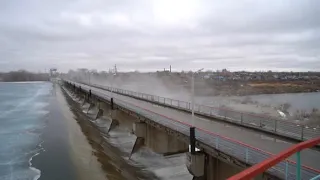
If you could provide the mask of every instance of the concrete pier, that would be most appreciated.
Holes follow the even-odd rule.
[[[178,153],[185,152],[188,150],[188,144],[185,143],[166,133],[165,131],[161,130],[149,125],[147,125],[146,132],[146,136],[145,145],[153,150],[158,153],[166,155]]]
[[[205,165],[206,177],[207,180],[215,179],[216,180],[222,180],[227,179],[227,178],[244,170],[244,168],[241,168],[234,165],[229,164],[223,161],[211,156],[207,156],[206,159]]]

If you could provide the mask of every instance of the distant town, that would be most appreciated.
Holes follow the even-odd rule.
[[[204,79],[213,79],[219,81],[269,81],[276,80],[274,81],[283,80],[283,81],[290,80],[320,80],[320,72],[274,72],[270,70],[270,71],[263,72],[263,71],[258,72],[238,71],[233,72],[229,71],[226,69],[221,69],[223,70],[212,71],[208,70],[210,71],[199,72],[196,76],[200,77]],[[189,72],[184,71],[178,72],[170,72],[170,70],[166,70],[162,71],[157,71],[157,73],[171,73],[183,75],[190,74],[192,74],[192,71],[187,71]]]
[[[202,77],[205,79],[213,79],[221,81],[234,81],[238,80],[243,81],[259,81],[282,80],[286,81],[287,80],[319,80],[320,78],[320,72],[274,72],[270,71],[266,72],[249,72],[243,71],[235,72],[231,72],[225,69],[221,70],[223,71],[210,72],[206,72],[204,76]]]
[[[198,95],[207,95],[211,96],[220,95],[228,96],[232,95],[241,96],[257,94],[293,93],[310,92],[320,92],[320,72],[280,72],[266,71],[256,72],[240,71],[232,72],[225,69],[213,71],[209,70],[202,71],[197,73],[190,71],[173,72],[171,69],[153,72],[141,72],[137,71],[131,72],[118,72],[116,66],[112,70],[106,71],[89,70],[84,68],[75,70],[70,70],[67,74],[57,72],[57,69],[52,69],[47,73],[35,73],[22,70],[4,73],[0,73],[0,81],[7,82],[30,81],[49,81],[51,76],[67,75],[67,76],[79,81],[88,81],[88,79],[104,81],[113,81],[119,84],[123,84],[135,82],[137,84],[144,82],[160,82],[161,85],[176,91],[184,90],[189,91],[191,88],[191,78],[193,73],[194,73],[195,83],[195,90]]]
[[[242,71],[232,72],[225,69],[213,71],[211,70],[206,70],[194,74],[195,82],[196,86],[195,87],[196,93],[202,95],[235,95],[239,96],[257,94],[293,93],[306,92],[320,92],[320,72],[278,72],[268,71],[254,72]],[[147,81],[156,82],[161,81],[161,84],[169,88],[180,87],[185,87],[182,89],[190,90],[191,83],[192,71],[186,71],[176,72],[164,69],[160,71],[152,72],[141,72],[137,71],[131,72],[118,72],[116,66],[111,70],[98,72],[97,70],[79,69],[75,71],[71,70],[66,74],[70,77],[72,77],[76,80],[88,80],[88,78],[97,79],[103,81],[107,80],[111,81],[110,77],[116,82],[122,84],[135,82],[136,83],[140,83],[139,81]]]

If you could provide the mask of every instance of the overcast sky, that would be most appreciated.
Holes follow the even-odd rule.
[[[215,70],[225,68],[232,70],[270,70],[302,71],[313,70],[320,71],[320,0],[192,0],[0,0],[0,71],[23,69],[35,71],[43,71],[52,67],[57,67],[61,72],[69,69],[83,68],[107,70],[116,63],[120,71],[138,70],[143,71],[161,70],[172,65],[173,70],[186,70],[202,68]]]

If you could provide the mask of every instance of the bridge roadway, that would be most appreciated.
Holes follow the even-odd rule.
[[[207,132],[212,132],[220,135],[223,137],[227,137],[232,139],[240,143],[244,143],[252,147],[258,148],[260,150],[274,154],[286,149],[293,145],[293,143],[285,141],[281,139],[252,130],[247,129],[245,128],[224,123],[220,121],[214,121],[214,120],[196,116],[195,119],[195,124],[194,124],[197,129],[201,129]],[[120,103],[127,102],[136,106],[154,113],[162,115],[167,118],[180,121],[188,124],[192,124],[191,119],[190,113],[185,112],[157,105],[130,97],[113,93],[112,94],[112,98],[113,96],[115,104]],[[309,149],[301,152],[301,160],[303,165],[309,167],[316,170],[320,170],[320,152],[316,150]],[[84,84],[75,83],[79,88],[80,84],[83,89],[91,89],[93,93],[97,93],[101,95],[111,96],[111,92],[98,88],[89,86]],[[291,161],[295,161],[295,156],[289,158]]]

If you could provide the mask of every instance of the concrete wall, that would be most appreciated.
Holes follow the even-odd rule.
[[[234,175],[239,173],[245,169],[246,168],[242,168],[220,160],[216,158],[211,156],[207,156],[206,160],[205,171],[205,179],[208,180],[224,180]],[[254,180],[262,180],[269,179],[268,176],[265,176],[262,174],[255,177]]]
[[[236,174],[242,171],[243,169],[240,168],[229,164],[220,160],[216,158],[211,156],[207,156],[205,169],[206,175],[206,179],[209,180],[224,180],[231,176]]]
[[[104,110],[103,111],[103,116],[110,117],[111,117],[111,109],[110,104],[105,103],[103,102],[99,102],[100,106],[99,104],[100,109]],[[96,103],[98,103],[97,101]]]
[[[156,152],[162,154],[170,154],[180,152],[182,152],[188,149],[188,145],[185,143],[172,136],[167,134],[165,131],[161,130],[149,125],[148,124],[146,130],[145,145],[148,147],[152,149]]]
[[[112,119],[116,119],[119,123],[119,128],[123,129],[129,132],[133,132],[133,125],[135,122],[139,122],[140,121],[136,118],[130,115],[129,115],[126,113],[119,110],[112,110],[112,111],[111,115]]]

